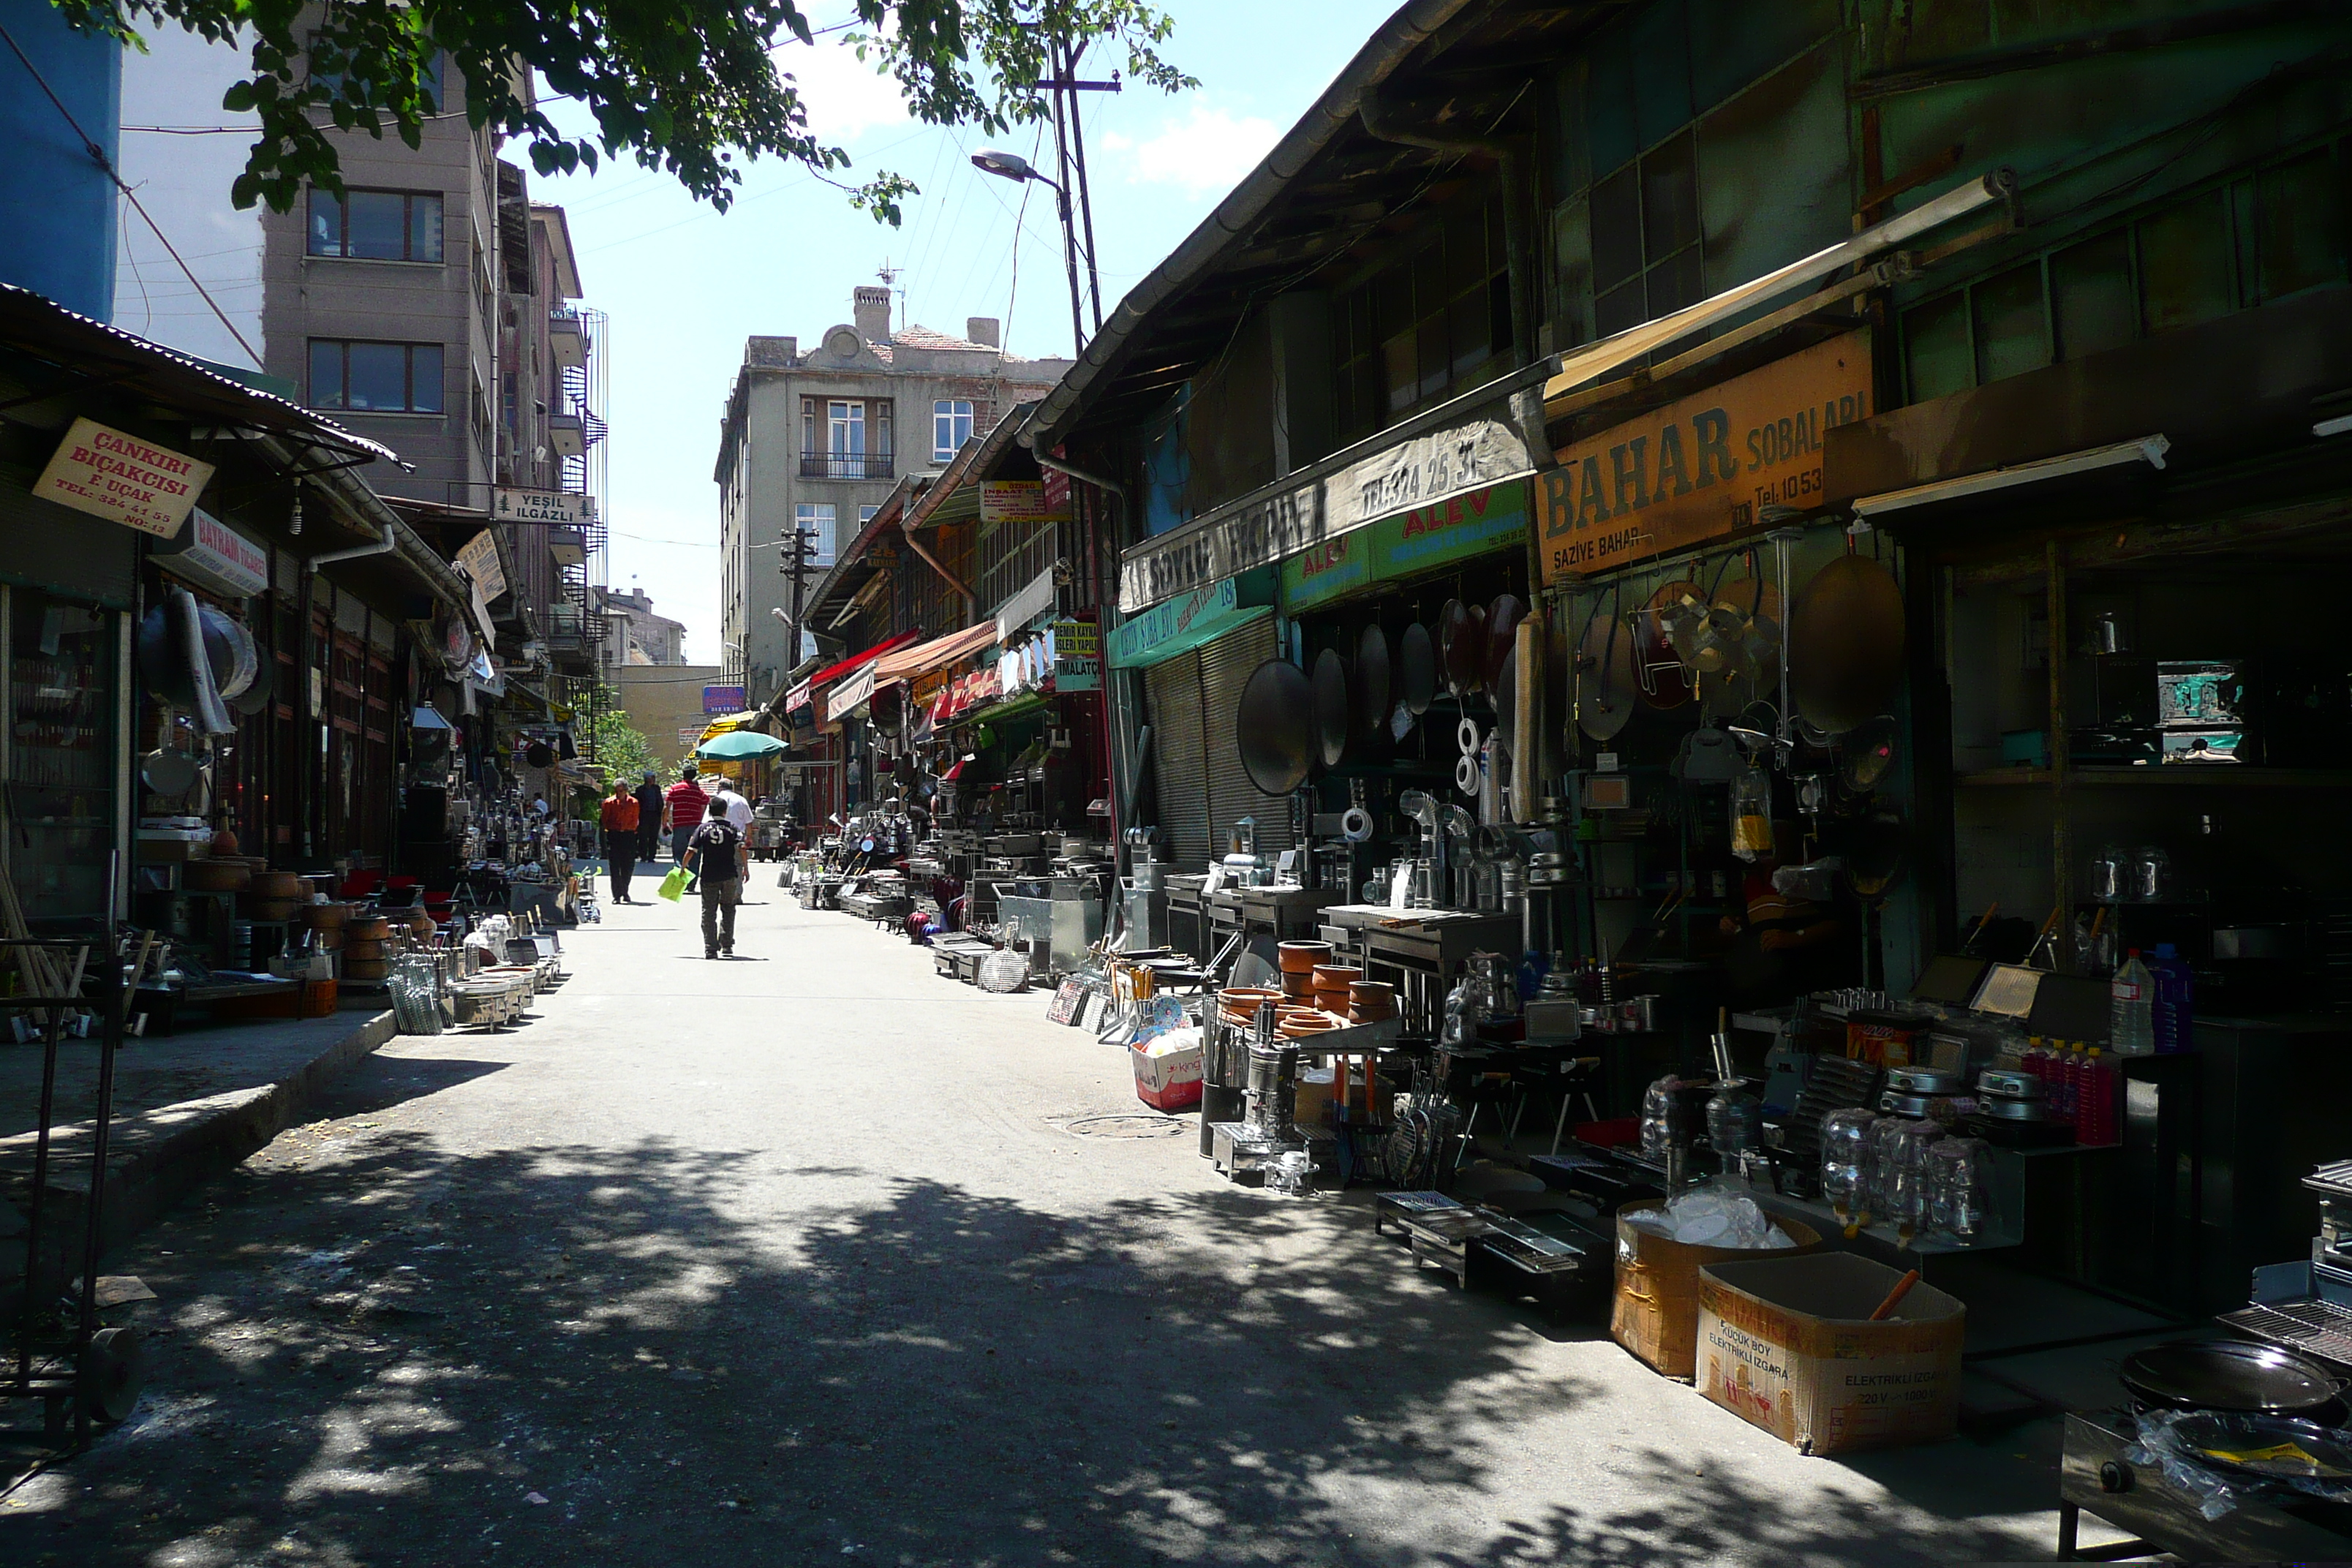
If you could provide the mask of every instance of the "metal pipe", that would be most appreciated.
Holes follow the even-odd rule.
[[[398,542],[391,523],[384,523],[378,541],[367,544],[324,553],[308,558],[306,564],[312,572],[324,565],[390,553],[397,548]]]

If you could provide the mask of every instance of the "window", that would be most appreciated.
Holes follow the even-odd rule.
[[[880,509],[874,505],[863,505],[858,508],[858,520],[861,530],[873,520]]]
[[[1476,375],[1496,354],[1508,353],[1511,344],[1508,277],[1499,204],[1490,201],[1451,209],[1444,216],[1440,233],[1417,252],[1391,265],[1337,301],[1332,317],[1341,439],[1357,439]]]
[[[967,400],[939,400],[934,403],[933,461],[940,464],[950,461],[964,443],[971,439],[973,433],[973,404]]]
[[[889,402],[813,397],[803,399],[802,477],[841,479],[888,479],[894,477],[892,406]]]
[[[310,405],[316,408],[367,412],[408,412],[437,414],[444,411],[443,352],[441,344],[311,340],[310,346]]]
[[[311,256],[439,264],[443,259],[443,200],[440,194],[354,189],[342,195],[314,187],[310,195],[308,251]]]
[[[796,530],[812,531],[814,535],[814,565],[829,567],[835,563],[835,507],[831,503],[799,503],[794,506]]]

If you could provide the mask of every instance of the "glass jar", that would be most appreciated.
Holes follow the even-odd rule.
[[[1929,1219],[1934,1228],[1963,1241],[1975,1239],[1986,1227],[1990,1199],[1990,1151],[1983,1140],[1970,1137],[1947,1137],[1927,1150]]]
[[[1904,1121],[1891,1145],[1885,1214],[1899,1226],[1915,1231],[1928,1224],[1929,1215],[1928,1155],[1933,1146],[1944,1138],[1943,1127],[1930,1120]]]
[[[1885,1218],[1891,1211],[1895,1142],[1909,1121],[1903,1117],[1888,1115],[1877,1118],[1872,1124],[1863,1170],[1859,1206],[1876,1218]]]
[[[1670,1151],[1679,1143],[1682,1135],[1681,1079],[1670,1075],[1654,1081],[1645,1090],[1641,1128],[1641,1148],[1643,1159],[1663,1164],[1668,1161]]]
[[[1724,1084],[1707,1102],[1706,1112],[1709,1142],[1726,1175],[1739,1172],[1743,1154],[1761,1142],[1760,1105],[1755,1097],[1735,1081]]]
[[[1843,1215],[1867,1205],[1864,1173],[1872,1124],[1877,1120],[1872,1111],[1862,1108],[1843,1108],[1829,1111],[1822,1119],[1820,1140],[1821,1154],[1821,1180],[1823,1198]]]

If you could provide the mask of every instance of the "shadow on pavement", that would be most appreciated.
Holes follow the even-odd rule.
[[[1803,1515],[1694,1457],[1627,1442],[1547,1491],[1591,1500],[1523,1511],[1495,1489],[1498,1434],[1601,1391],[1576,1378],[1531,1376],[1518,1359],[1528,1331],[1509,1310],[1433,1289],[1359,1229],[1302,1249],[1298,1212],[1232,1190],[1116,1203],[1079,1218],[931,1181],[844,1171],[833,1206],[747,1215],[746,1190],[782,1174],[772,1154],[698,1152],[661,1142],[462,1155],[416,1133],[307,1131],[331,1151],[256,1160],[211,1190],[218,1204],[156,1232],[135,1263],[162,1298],[122,1314],[156,1331],[157,1366],[139,1414],[0,1524],[11,1560],[170,1564],[529,1562],[960,1564],[1713,1563],[1727,1555],[1834,1565],[2012,1556],[2014,1539],[1967,1528],[1886,1539],[1864,1506]],[[345,1102],[363,1111],[490,1064],[397,1063]],[[1437,1487],[1473,1501],[1475,1538],[1412,1519],[1413,1496]],[[1185,1210],[1203,1210],[1220,1247],[1186,1246]]]

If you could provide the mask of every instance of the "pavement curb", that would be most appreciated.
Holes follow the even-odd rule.
[[[396,1036],[394,1015],[389,1010],[367,1016],[352,1030],[273,1084],[149,1110],[117,1121],[112,1135],[132,1140],[110,1151],[102,1248],[111,1250],[150,1225],[182,1196],[241,1163],[309,1113],[322,1089]],[[51,1236],[58,1237],[58,1250],[44,1261],[43,1276],[57,1283],[79,1266],[83,1194],[51,1189]],[[184,1122],[142,1136],[142,1123],[179,1121]],[[88,1122],[75,1126],[86,1142]],[[65,1157],[80,1165],[69,1144]],[[7,1141],[30,1144],[29,1136]]]

